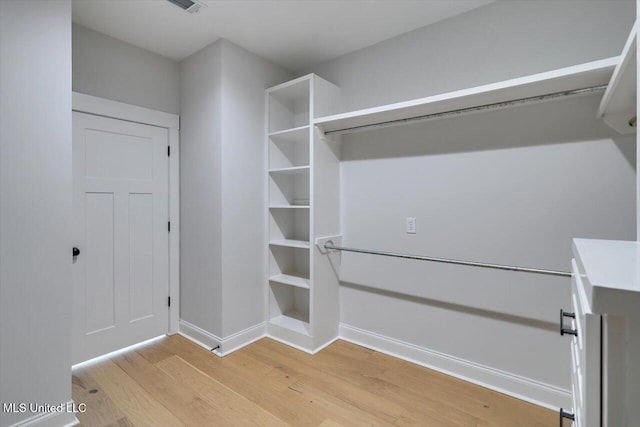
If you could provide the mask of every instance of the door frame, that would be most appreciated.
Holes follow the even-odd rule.
[[[179,246],[180,242],[179,193],[179,130],[180,120],[179,115],[163,112],[106,99],[72,91],[72,111],[84,113],[164,128],[168,131],[168,143],[170,152],[169,161],[169,183],[168,194],[169,204],[168,208],[170,225],[169,240],[169,294],[171,303],[169,307],[169,322],[167,329],[169,335],[178,333],[180,298],[180,257]]]

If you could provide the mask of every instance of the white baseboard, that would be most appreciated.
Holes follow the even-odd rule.
[[[219,337],[203,329],[184,320],[180,320],[179,325],[179,334],[199,345],[209,350],[218,347],[213,353],[219,356],[225,356],[262,338],[266,336],[266,321],[255,325],[224,338]]]
[[[10,427],[72,427],[80,423],[73,412],[49,412],[47,413],[39,413],[17,423],[11,425]],[[70,401],[65,404],[66,407],[73,407],[73,401]]]
[[[209,350],[220,346],[222,339],[199,327],[181,319],[179,322],[179,328],[178,333],[186,338],[203,347]]]
[[[311,355],[315,354],[314,353],[313,351],[309,349],[287,340],[281,338],[277,336],[267,333],[266,336],[267,337],[272,340],[276,341],[283,344],[295,349]]]
[[[423,366],[427,367],[458,378],[556,411],[561,407],[571,407],[572,403],[570,391],[496,369],[445,354],[392,338],[384,336],[349,325],[340,323],[340,338],[347,341]]]
[[[266,336],[266,322],[263,322],[236,333],[222,339],[220,346],[220,351],[223,357],[224,356],[250,344]]]
[[[315,354],[321,351],[335,342],[341,338],[339,336],[330,340],[316,348],[311,354]]]

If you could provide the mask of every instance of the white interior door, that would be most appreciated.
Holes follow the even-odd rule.
[[[167,333],[168,329],[169,262],[168,253],[168,129],[75,112],[73,116],[73,178],[74,244],[81,252],[73,258],[73,364]]]

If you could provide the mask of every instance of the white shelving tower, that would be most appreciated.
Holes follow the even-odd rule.
[[[339,145],[314,129],[314,118],[338,113],[340,98],[339,87],[313,74],[309,74],[266,90],[267,195],[267,227],[268,231],[267,290],[267,332],[272,337],[307,352],[314,353],[338,337],[339,304],[338,277],[332,266],[331,258],[322,255],[314,244],[317,238],[340,235],[339,160]]]

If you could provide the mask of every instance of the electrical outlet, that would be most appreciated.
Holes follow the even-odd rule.
[[[416,234],[416,218],[407,217],[406,220],[406,233],[409,234]]]

